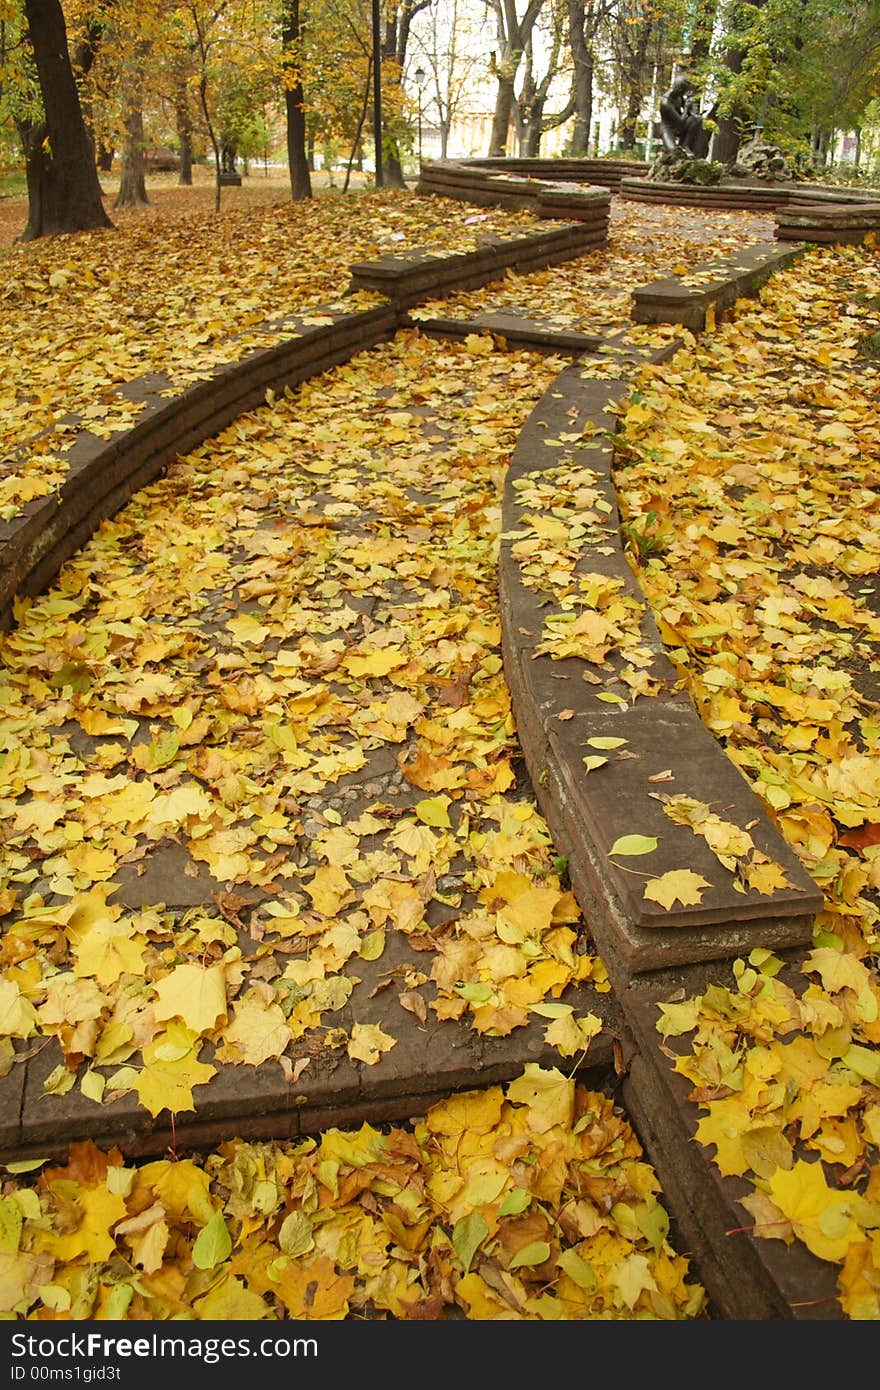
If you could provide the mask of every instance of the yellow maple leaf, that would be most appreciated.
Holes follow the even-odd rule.
[[[358,1060],[370,1065],[377,1063],[381,1055],[395,1047],[397,1040],[384,1032],[379,1025],[355,1023],[353,1027],[347,1048],[348,1056],[353,1060]]]
[[[210,1196],[211,1177],[192,1160],[180,1158],[173,1162],[166,1159],[156,1160],[137,1169],[135,1191],[138,1196],[142,1193],[154,1194],[169,1215],[179,1222],[193,1220],[200,1226],[205,1226],[214,1214],[214,1206]]]
[[[792,886],[781,865],[761,855],[756,854],[752,860],[742,868],[742,876],[750,889],[769,896],[780,889]]]
[[[387,647],[364,653],[353,652],[345,658],[344,665],[351,675],[358,678],[381,677],[407,664],[409,660],[409,655],[398,647]]]
[[[804,964],[804,970],[809,973],[817,973],[820,977],[825,990],[833,994],[845,989],[850,989],[858,996],[871,985],[871,976],[866,966],[854,956],[841,950],[830,947],[820,947],[810,952]]]
[[[197,1036],[211,1031],[220,1020],[225,1021],[227,1015],[226,998],[225,967],[221,964],[205,967],[195,963],[185,963],[174,968],[170,973],[155,984],[156,998],[153,1007],[154,1015],[159,1022],[179,1017]]]
[[[98,921],[89,928],[79,933],[70,932],[74,953],[74,973],[80,977],[93,977],[104,987],[115,984],[123,974],[143,974],[143,955],[146,945],[146,939],[135,935],[133,921]]]
[[[465,1132],[473,1134],[487,1134],[496,1127],[500,1120],[504,1103],[504,1096],[501,1087],[496,1085],[481,1091],[470,1091],[455,1095],[431,1107],[426,1117],[427,1128],[433,1132],[449,1136],[457,1136]]]
[[[796,1236],[820,1259],[835,1262],[844,1261],[851,1246],[864,1239],[864,1231],[853,1218],[852,1209],[856,1194],[829,1188],[821,1162],[807,1162],[799,1159],[789,1171],[778,1170],[767,1182],[767,1193],[781,1215],[789,1220]]]
[[[196,1047],[176,1059],[165,1060],[156,1055],[161,1045],[161,1040],[148,1045],[143,1051],[144,1065],[134,1084],[141,1102],[154,1117],[167,1108],[172,1114],[195,1109],[192,1093],[193,1086],[207,1083],[216,1071],[214,1067],[199,1061]]]
[[[839,1280],[841,1306],[850,1320],[880,1321],[880,1233],[874,1231],[870,1238],[849,1248]]]
[[[535,935],[545,931],[550,927],[555,907],[563,896],[560,890],[552,888],[535,887],[530,885],[528,889],[518,894],[513,902],[504,905],[500,910],[503,917],[528,935]]]
[[[545,1069],[534,1063],[526,1063],[522,1074],[507,1086],[506,1094],[509,1102],[527,1106],[530,1129],[543,1134],[555,1126],[570,1127],[573,1121],[575,1091],[573,1078],[567,1077],[556,1068]]]
[[[314,908],[325,917],[332,918],[345,906],[354,900],[355,894],[344,872],[340,867],[331,864],[319,867],[309,883],[305,885],[305,890],[311,898]]]
[[[356,1281],[353,1275],[339,1275],[333,1260],[325,1255],[308,1262],[290,1260],[281,1272],[277,1287],[279,1295],[293,1318],[315,1320],[344,1320],[349,1309],[349,1301],[355,1289]]]
[[[657,902],[669,911],[677,900],[684,906],[699,904],[702,900],[702,890],[711,886],[702,876],[688,869],[678,869],[669,871],[648,881],[644,889],[644,898]]]
[[[196,1299],[192,1306],[199,1319],[219,1323],[266,1319],[271,1315],[268,1306],[259,1295],[249,1290],[241,1279],[229,1274],[220,1280],[204,1297]]]
[[[218,1053],[218,1059],[222,1061],[242,1062],[257,1066],[271,1058],[281,1057],[291,1040],[291,1030],[280,1007],[274,1003],[266,1005],[256,992],[251,992],[242,1000],[235,1003],[233,1021],[222,1033],[226,1045]]]
[[[484,333],[470,333],[464,337],[464,350],[472,356],[480,356],[491,355],[494,350],[494,343],[491,335]]]
[[[53,1254],[58,1261],[72,1261],[83,1256],[97,1265],[109,1259],[115,1248],[115,1240],[110,1230],[126,1216],[126,1204],[123,1195],[109,1191],[106,1181],[98,1184],[76,1187],[73,1193],[73,1201],[81,1213],[81,1220],[73,1230],[64,1232],[40,1231],[35,1232],[35,1247]]]
[[[553,1021],[545,1031],[544,1037],[546,1042],[557,1049],[562,1055],[568,1057],[587,1051],[592,1038],[602,1031],[602,1021],[590,1012],[582,1018],[576,1020],[572,1014],[568,1014]]]
[[[35,1031],[37,1022],[36,1011],[30,1001],[22,996],[19,986],[14,981],[0,979],[0,1037],[14,1037],[27,1038]]]
[[[743,1149],[743,1136],[752,1125],[752,1114],[747,1101],[740,1093],[710,1103],[708,1114],[700,1118],[695,1136],[700,1145],[715,1145],[714,1162],[723,1176],[744,1174],[750,1166]]]

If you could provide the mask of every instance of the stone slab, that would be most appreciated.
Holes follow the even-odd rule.
[[[675,1056],[690,1049],[687,1039],[668,1038],[661,1048],[656,1026],[661,1003],[701,994],[710,983],[735,988],[732,973],[720,974],[716,966],[710,972],[693,967],[657,984],[652,980],[638,980],[627,992],[625,1010],[637,1047],[622,1086],[623,1099],[650,1154],[681,1234],[681,1246],[693,1255],[717,1316],[729,1320],[760,1320],[767,1319],[843,1321],[843,1315],[836,1294],[838,1267],[812,1255],[805,1245],[763,1238],[750,1232],[753,1220],[739,1201],[753,1190],[745,1178],[723,1177],[712,1159],[711,1151],[695,1140],[697,1126],[703,1111],[691,1097],[692,1083],[675,1069]]]
[[[568,855],[573,885],[602,952],[614,957],[620,979],[670,964],[736,955],[757,945],[778,949],[807,942],[823,897],[772,823],[748,784],[706,728],[689,698],[681,693],[646,601],[623,553],[611,474],[613,447],[606,421],[623,388],[621,382],[586,380],[575,365],[561,375],[534,409],[515,449],[505,486],[500,567],[503,656],[520,740],[536,791],[559,848]],[[605,498],[608,523],[598,530],[598,542],[584,548],[575,568],[615,576],[624,592],[641,605],[641,644],[653,655],[649,673],[658,685],[655,695],[635,699],[618,677],[623,659],[612,651],[601,671],[605,692],[618,696],[616,706],[595,700],[596,689],[581,678],[586,664],[572,657],[560,661],[538,652],[550,593],[523,585],[514,549],[525,511],[515,503],[517,479],[570,461],[588,466]],[[702,837],[664,815],[662,796],[670,791],[706,802],[718,817],[750,832],[755,847],[783,868],[787,884],[771,894],[737,891],[733,872],[720,864]],[[664,907],[643,897],[647,879],[684,867],[702,875],[708,885],[699,904]],[[584,765],[590,738],[622,737],[621,751],[588,774]],[[614,841],[628,833],[657,838],[655,851],[635,858],[610,854]],[[605,438],[554,439],[554,433],[576,435],[590,421],[606,430]]]
[[[596,336],[563,329],[522,316],[499,312],[484,312],[465,319],[443,318],[409,318],[410,322],[422,332],[430,335],[460,339],[474,333],[489,332],[519,346],[541,351],[579,356],[598,347],[602,341]]]
[[[679,324],[696,333],[704,330],[708,309],[723,310],[743,296],[754,294],[772,273],[789,265],[802,253],[803,247],[794,244],[775,242],[746,248],[732,256],[693,267],[686,275],[663,277],[633,290],[633,320],[639,323],[666,323]]]

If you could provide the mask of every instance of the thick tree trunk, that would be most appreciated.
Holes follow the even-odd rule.
[[[43,101],[45,122],[20,128],[25,146],[29,205],[27,225],[21,239],[26,242],[44,236],[113,226],[105,210],[91,142],[86,129],[70,61],[65,23],[60,0],[25,0],[24,8]]]
[[[740,105],[735,103],[716,117],[718,129],[713,139],[711,151],[713,160],[722,163],[731,163],[735,161],[744,133],[750,125],[754,129],[754,122],[749,120],[749,113]],[[747,56],[746,46],[737,46],[736,39],[742,31],[730,36],[723,60],[724,67],[733,75],[740,74]],[[759,10],[764,7],[766,0],[751,0],[752,9]]]
[[[592,53],[586,41],[584,29],[585,18],[583,0],[569,0],[570,43],[574,70],[572,83],[574,103],[574,119],[571,142],[571,153],[575,158],[589,155],[589,142],[592,119],[594,62]]]
[[[574,117],[570,154],[575,157],[586,157],[589,153],[589,141],[592,120],[594,61],[592,52],[586,41],[585,28],[585,0],[568,0],[570,43],[573,65],[572,92],[574,103]]]
[[[744,114],[737,108],[733,108],[728,115],[717,117],[717,130],[712,143],[711,152],[713,161],[718,163],[727,164],[735,162],[741,139],[741,121]]]
[[[125,136],[121,160],[120,185],[114,205],[117,208],[145,206],[149,204],[145,182],[145,143],[143,112],[142,74],[149,50],[149,42],[142,40],[134,46],[132,61],[127,74],[126,103],[124,114],[124,124]]]
[[[489,157],[502,157],[508,154],[507,146],[514,105],[514,78],[499,75],[489,150]]]
[[[626,93],[620,133],[620,148],[626,151],[632,151],[635,145],[638,119],[644,100],[648,68],[647,61],[648,46],[656,23],[651,14],[647,19],[643,20],[630,44],[623,70]]]
[[[541,110],[533,108],[531,118],[525,128],[525,137],[522,143],[522,152],[525,157],[532,158],[539,157],[542,137],[544,130],[541,117]]]
[[[310,166],[307,148],[306,126],[300,52],[302,33],[300,10],[300,0],[286,0],[283,10],[282,33],[282,44],[286,59],[287,72],[285,86],[286,128],[289,171],[292,201],[305,201],[312,198]]]

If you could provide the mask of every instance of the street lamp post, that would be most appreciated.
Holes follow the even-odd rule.
[[[419,66],[415,71],[414,76],[414,80],[417,87],[418,101],[418,152],[419,166],[421,169],[422,157],[422,90],[426,77],[425,71]]]
[[[373,58],[374,114],[373,118],[375,157],[375,183],[377,189],[384,186],[382,139],[381,55],[381,39],[380,6],[379,0],[372,0],[372,44]]]

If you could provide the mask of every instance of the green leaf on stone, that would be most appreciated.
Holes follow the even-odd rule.
[[[563,1252],[559,1257],[557,1262],[559,1266],[577,1286],[588,1292],[594,1291],[598,1285],[592,1269],[583,1258],[576,1253],[572,1248]]]
[[[23,1224],[23,1214],[21,1209],[15,1201],[10,1198],[0,1198],[0,1251],[10,1255],[18,1252]]]
[[[98,1103],[102,1101],[106,1082],[103,1075],[89,1068],[84,1074],[81,1083],[81,1091],[88,1098]]]
[[[415,813],[418,819],[428,826],[438,828],[451,828],[451,822],[447,811],[452,799],[446,795],[424,799],[415,805]]]
[[[359,951],[359,957],[367,961],[377,960],[383,954],[385,947],[385,929],[377,929],[366,934],[362,940]]]
[[[565,1004],[557,1002],[544,1002],[530,1006],[530,1011],[542,1017],[554,1019],[564,1017],[573,1012],[573,1006],[569,1004]]]
[[[619,855],[628,857],[649,854],[657,848],[659,840],[655,837],[633,834],[629,834],[617,838],[609,850],[609,855]]]

